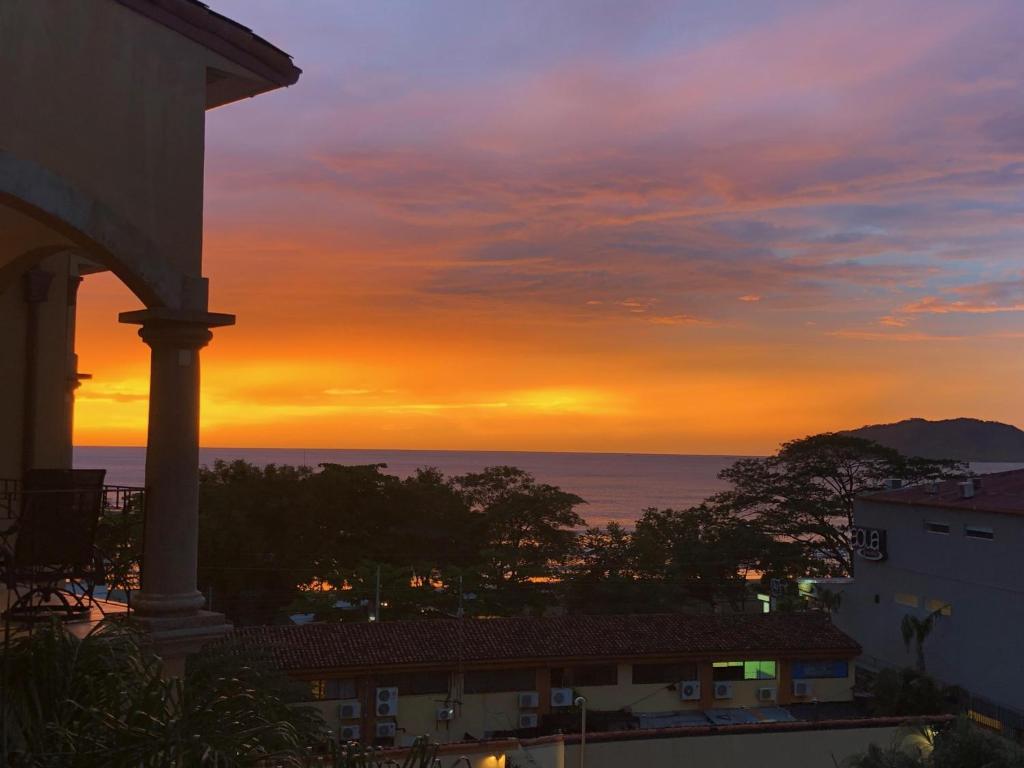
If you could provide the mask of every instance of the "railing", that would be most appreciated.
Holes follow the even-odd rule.
[[[130,604],[132,592],[138,589],[140,584],[142,543],[145,513],[145,488],[107,484],[102,488],[103,502],[95,534],[95,545],[98,576],[92,596],[105,600]],[[0,478],[0,537],[16,523],[25,498],[30,491],[24,491],[19,480]]]

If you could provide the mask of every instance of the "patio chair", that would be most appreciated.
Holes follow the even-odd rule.
[[[1,575],[14,600],[4,613],[7,618],[38,618],[55,615],[72,618],[87,614],[93,601],[93,591],[103,566],[98,561],[95,544],[96,530],[103,504],[105,470],[79,469],[36,469],[26,472],[22,486],[22,506],[14,525],[3,532]]]

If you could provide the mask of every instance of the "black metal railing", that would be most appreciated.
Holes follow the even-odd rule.
[[[145,488],[117,485],[104,485],[102,489],[102,506],[95,533],[96,583],[89,585],[92,597],[112,602],[125,603],[130,607],[132,593],[140,587],[142,547],[145,513]],[[28,495],[35,492],[25,490],[19,480],[0,478],[0,542],[16,534],[18,517]],[[73,590],[83,589],[78,585],[68,585]],[[6,543],[9,548],[12,543],[9,539]]]

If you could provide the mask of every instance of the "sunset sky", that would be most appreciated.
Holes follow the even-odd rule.
[[[208,113],[205,260],[214,310],[237,313],[238,327],[218,330],[204,357],[204,445],[216,446],[356,447],[766,453],[793,436],[903,418],[971,416],[1024,423],[1024,2],[619,1],[206,0],[214,9],[246,24],[292,54],[304,73],[297,86]],[[79,444],[145,444],[148,349],[115,315],[139,305],[115,277],[88,277],[80,294],[79,366],[96,377],[78,390],[76,439]]]

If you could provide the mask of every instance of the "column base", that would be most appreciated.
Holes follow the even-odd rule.
[[[133,622],[146,632],[148,640],[153,650],[160,656],[164,663],[165,674],[169,676],[182,676],[186,657],[197,652],[203,645],[221,638],[232,629],[232,625],[227,623],[223,614],[207,611],[199,611],[188,615],[170,616],[154,616],[134,615]]]

